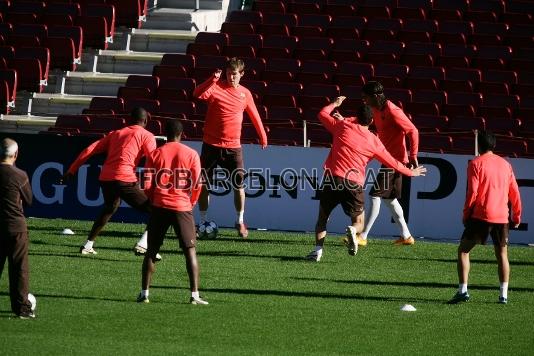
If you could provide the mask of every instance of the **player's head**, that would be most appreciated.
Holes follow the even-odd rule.
[[[362,105],[358,108],[357,113],[357,119],[359,124],[363,126],[369,126],[373,121],[373,112],[370,106],[368,105]]]
[[[18,146],[17,142],[12,139],[8,138],[4,138],[0,143],[0,161],[4,162],[12,160],[15,161],[18,155]]]
[[[171,119],[166,122],[165,131],[167,138],[167,142],[178,142],[180,141],[183,130],[183,126],[179,119]]]
[[[226,78],[228,83],[236,88],[238,86],[240,81],[244,74],[244,70],[245,66],[244,61],[236,57],[233,57],[228,60],[226,67]]]
[[[375,81],[368,81],[362,88],[362,99],[365,104],[375,108],[382,108],[386,101],[386,98],[384,94],[384,89],[383,85],[379,82]]]
[[[134,125],[141,125],[139,126],[145,127],[147,123],[148,119],[148,115],[147,111],[143,108],[139,107],[137,107],[132,110],[131,115],[131,123]]]
[[[489,131],[482,130],[478,132],[477,140],[478,146],[478,150],[480,154],[486,153],[486,152],[494,150],[496,145],[496,139],[494,134],[490,131]]]

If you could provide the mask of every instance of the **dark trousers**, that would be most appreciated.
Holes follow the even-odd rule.
[[[2,274],[6,259],[8,260],[9,285],[11,304],[11,309],[17,315],[31,311],[31,305],[28,301],[29,277],[28,250],[29,241],[27,232],[15,233],[10,233],[0,232],[0,278]]]

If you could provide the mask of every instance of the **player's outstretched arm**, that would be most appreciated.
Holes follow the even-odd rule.
[[[246,105],[245,109],[249,116],[258,135],[260,139],[260,144],[263,150],[267,147],[268,143],[267,136],[265,130],[263,126],[262,121],[256,106],[253,98],[251,94],[247,92],[246,97]]]
[[[107,151],[109,144],[109,139],[110,135],[108,135],[103,138],[94,142],[81,152],[80,154],[72,164],[64,175],[62,179],[65,183],[69,178],[74,175],[81,165],[82,165],[92,156],[96,154],[103,153]]]

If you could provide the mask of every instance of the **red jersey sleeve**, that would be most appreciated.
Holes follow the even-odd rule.
[[[193,207],[196,204],[199,198],[201,192],[202,186],[200,181],[201,171],[201,165],[199,155],[195,154],[192,159],[191,170],[191,176],[192,182],[190,202]]]
[[[406,167],[403,163],[395,159],[387,150],[379,139],[375,136],[374,144],[376,148],[375,153],[375,158],[379,160],[380,162],[404,175],[409,176],[413,176],[412,171]]]
[[[479,187],[479,178],[477,170],[472,162],[469,162],[467,172],[467,187],[466,198],[463,211],[463,219],[464,223],[467,219],[469,219],[473,211],[474,206],[477,199],[477,194]]]
[[[204,82],[196,87],[193,93],[193,97],[203,100],[207,100],[211,96],[213,92],[216,88],[216,85],[218,81],[219,80],[212,75],[209,79]]]
[[[409,139],[410,144],[409,151],[409,158],[416,158],[418,153],[419,139],[419,133],[417,129],[410,120],[405,114],[402,110],[398,109],[393,111],[393,119],[397,125],[401,127],[402,130],[406,135]]]
[[[510,185],[508,195],[512,210],[512,222],[515,224],[519,224],[521,220],[522,207],[519,190],[515,176],[510,166]]]
[[[323,125],[329,132],[333,132],[335,124],[336,124],[337,120],[333,117],[332,118],[331,113],[334,109],[336,105],[332,103],[332,104],[326,106],[319,112],[317,116]]]
[[[101,139],[95,142],[82,151],[75,161],[74,161],[67,172],[74,175],[81,165],[82,165],[93,155],[105,152],[108,150],[109,144],[109,140],[110,134]]]
[[[252,95],[247,90],[246,97],[246,105],[245,109],[249,116],[257,132],[260,139],[261,146],[267,146],[267,136],[262,123],[261,118],[259,114],[256,106],[253,99]]]

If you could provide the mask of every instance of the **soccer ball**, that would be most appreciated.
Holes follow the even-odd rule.
[[[217,237],[218,231],[218,227],[216,223],[212,221],[208,221],[210,222],[205,222],[199,225],[198,230],[198,235],[200,239],[214,239]]]
[[[30,302],[31,306],[31,311],[34,312],[36,308],[36,304],[37,302],[35,296],[33,294],[29,293],[28,296],[28,301]]]

